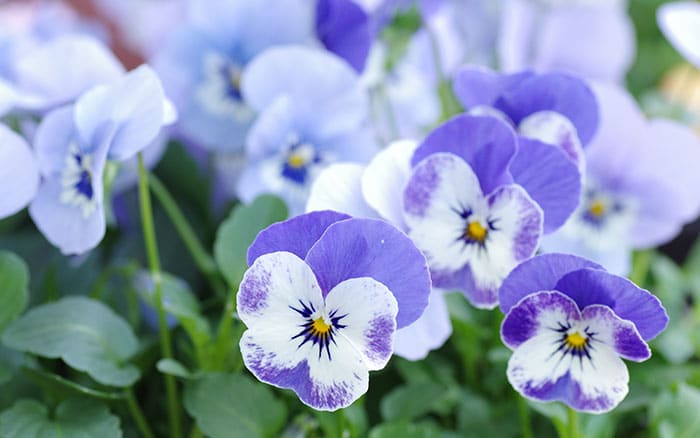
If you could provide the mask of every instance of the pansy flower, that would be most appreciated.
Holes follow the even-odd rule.
[[[282,44],[305,44],[313,39],[314,3],[306,0],[267,0],[245,1],[209,0],[193,2],[187,21],[172,37],[154,60],[154,65],[161,76],[168,95],[173,99],[180,115],[177,127],[182,136],[209,150],[233,152],[242,150],[247,131],[254,119],[255,113],[243,97],[241,90],[241,76],[246,65],[258,54],[270,47]]]
[[[528,71],[509,74],[501,74],[482,67],[468,66],[457,72],[453,85],[455,94],[466,109],[473,114],[488,114],[498,116],[512,124],[521,136],[558,146],[573,161],[583,170],[583,154],[582,149],[593,138],[598,122],[598,106],[592,92],[584,82],[572,76],[559,73],[538,74]],[[522,148],[520,154],[528,154],[527,149]]]
[[[367,97],[356,72],[342,59],[326,51],[299,46],[281,46],[266,50],[251,62],[244,72],[242,90],[247,102],[261,113],[246,138],[246,157],[248,165],[242,174],[237,189],[238,197],[246,203],[262,193],[273,193],[283,198],[293,214],[302,212],[312,183],[320,170],[335,161],[367,162],[377,150],[368,127]]]
[[[502,341],[514,352],[508,363],[507,376],[512,386],[525,397],[539,401],[562,401],[576,410],[594,413],[607,412],[619,404],[627,394],[629,377],[627,369],[621,358],[638,362],[648,359],[652,355],[646,342],[658,335],[667,325],[668,317],[659,300],[649,292],[638,287],[628,280],[610,273],[595,263],[575,256],[559,254],[546,254],[531,259],[517,267],[504,281],[499,293],[501,308],[506,315],[501,328]]]
[[[410,159],[418,144],[411,140],[402,140],[391,144],[377,154],[367,166],[354,163],[334,163],[322,171],[314,182],[307,204],[307,211],[316,211],[330,209],[349,214],[355,217],[380,218],[388,222],[405,232],[407,231],[403,216],[401,195],[411,173]],[[452,328],[443,290],[433,289],[429,298],[429,303],[422,315],[414,322],[396,331],[394,346],[394,353],[408,360],[419,360],[425,358],[430,351],[438,348],[444,344],[452,332]]]
[[[657,246],[666,242],[678,234],[684,224],[691,221],[700,214],[700,195],[697,191],[700,180],[693,163],[700,162],[700,141],[691,129],[679,123],[661,119],[648,120],[629,93],[620,87],[613,85],[594,84],[593,89],[601,105],[601,122],[599,130],[585,151],[587,165],[585,186],[579,208],[563,228],[543,241],[543,248],[548,251],[574,253],[594,260],[613,272],[623,275],[629,271],[632,250]]]
[[[394,331],[415,321],[426,308],[430,287],[430,280],[425,258],[406,236],[386,222],[368,219],[354,219],[330,210],[302,215],[271,226],[261,232],[248,250],[248,261],[251,266],[244,276],[237,298],[238,315],[248,328],[239,342],[245,365],[260,380],[273,385],[294,390],[304,403],[318,410],[335,410],[349,405],[366,392],[368,385],[368,371],[382,369],[391,357]]]
[[[0,218],[10,216],[28,205],[37,192],[39,184],[39,168],[34,154],[25,140],[20,136],[4,125],[0,124],[0,164],[0,188]]]
[[[110,84],[96,86],[81,96],[76,103],[50,112],[39,125],[35,138],[35,147],[42,179],[37,195],[30,205],[29,212],[34,222],[47,239],[65,254],[80,254],[96,246],[104,235],[106,226],[103,205],[103,173],[107,160],[123,161],[135,155],[155,138],[163,125],[171,121],[171,115],[159,79],[149,67],[142,66],[127,74],[122,78]]]

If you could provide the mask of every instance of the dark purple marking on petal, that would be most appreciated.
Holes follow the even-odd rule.
[[[237,304],[239,312],[256,313],[267,306],[266,302],[269,292],[271,273],[258,266],[257,270],[255,266],[247,271],[240,285],[237,297]]]
[[[517,225],[518,229],[513,239],[513,244],[512,251],[515,257],[515,260],[521,262],[532,257],[537,249],[542,232],[543,214],[540,208],[526,193],[522,188],[516,185],[507,185],[499,188],[488,196],[487,201],[491,208],[501,197],[509,197],[509,203],[514,209],[517,208],[517,214],[519,218]],[[498,225],[498,218],[494,218],[494,219]]]
[[[328,210],[326,211],[317,211],[297,216],[282,222],[273,224],[261,231],[248,249],[247,258],[249,266],[259,257],[264,254],[280,251],[290,252],[304,259],[310,249],[332,223],[351,218],[345,214]]]
[[[581,314],[574,301],[565,295],[556,291],[543,291],[528,295],[517,304],[511,308],[505,317],[501,327],[501,336],[504,343],[511,349],[515,349],[521,344],[536,335],[540,328],[556,329],[554,327],[542,327],[541,314],[558,309],[564,311],[566,315],[566,320],[560,322],[577,321],[581,320]]]
[[[392,341],[396,326],[394,319],[386,315],[383,315],[370,321],[369,326],[363,334],[367,341],[367,350],[363,353],[373,361],[380,362],[391,356],[393,349],[393,345]]]
[[[598,413],[609,411],[615,406],[615,401],[605,394],[601,394],[595,397],[588,397],[583,394],[579,383],[572,379],[568,372],[554,382],[549,381],[543,385],[538,386],[533,384],[528,384],[518,389],[526,396],[543,402],[556,401],[560,401],[579,411],[593,412]]]
[[[645,341],[652,339],[664,330],[668,323],[668,316],[659,299],[648,291],[640,288],[627,279],[601,270],[586,268],[565,274],[557,283],[554,288],[571,297],[582,308],[594,304],[600,304],[610,307],[615,314],[621,318],[632,321]]]
[[[404,191],[404,210],[409,214],[421,217],[424,216],[430,205],[433,194],[440,182],[440,171],[445,163],[451,161],[453,156],[441,154],[428,157],[420,163],[412,174],[408,182]]]
[[[499,290],[499,301],[501,310],[506,313],[519,301],[524,297],[534,292],[557,289],[556,285],[563,276],[570,272],[585,268],[604,270],[601,266],[593,262],[577,256],[565,254],[550,253],[537,256],[522,263],[518,266],[506,277]]]
[[[431,270],[431,277],[434,286],[446,290],[458,290],[464,294],[467,299],[474,307],[482,309],[493,309],[498,303],[498,291],[495,289],[483,288],[476,286],[470,266],[468,264],[459,270],[454,272]]]

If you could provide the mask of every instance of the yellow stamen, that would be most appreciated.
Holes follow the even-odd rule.
[[[465,233],[467,238],[474,241],[481,243],[485,240],[487,233],[487,229],[481,225],[480,221],[474,221],[469,223],[467,229]]]
[[[568,334],[566,338],[566,342],[570,347],[579,349],[584,347],[587,342],[587,337],[582,336],[579,332],[573,332],[575,333]]]
[[[324,334],[330,331],[331,327],[330,325],[326,324],[326,322],[322,319],[324,318],[318,318],[313,321],[312,326],[312,333],[317,334]]]
[[[602,201],[598,200],[596,200],[589,206],[589,210],[588,210],[591,216],[598,218],[604,215],[606,211],[606,206]]]
[[[298,154],[290,154],[287,160],[288,165],[293,168],[302,168],[305,164],[305,159],[302,155]]]

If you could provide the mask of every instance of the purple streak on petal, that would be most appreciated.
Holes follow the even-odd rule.
[[[452,156],[444,155],[435,155],[421,162],[421,166],[416,169],[412,174],[405,188],[403,202],[405,212],[418,216],[423,216],[431,204],[432,195],[440,182],[440,177],[439,172],[443,167],[442,162],[451,161]]]
[[[499,188],[488,196],[487,200],[490,207],[492,207],[505,199],[509,206],[515,210],[514,213],[518,215],[517,229],[513,238],[512,252],[516,261],[523,261],[532,257],[537,249],[542,232],[543,215],[539,206],[528,196],[524,189],[516,185],[506,185]]]
[[[498,290],[480,288],[475,283],[470,266],[468,264],[461,269],[455,272],[441,271],[431,270],[431,278],[434,286],[447,290],[460,290],[468,300],[474,307],[482,309],[493,309],[498,303]]]
[[[290,252],[301,258],[305,258],[310,249],[332,223],[351,218],[348,215],[332,211],[317,211],[295,217],[272,225],[261,231],[248,249],[247,258],[249,267],[261,255],[273,252],[284,251]]]
[[[511,308],[506,315],[501,327],[501,336],[504,343],[510,348],[514,350],[521,344],[536,335],[541,325],[541,317],[544,312],[561,311],[565,312],[565,320],[577,321],[581,319],[581,314],[575,302],[565,295],[556,291],[542,291],[528,295]]]
[[[648,341],[663,331],[668,323],[668,316],[659,299],[649,292],[638,287],[628,279],[597,269],[584,268],[562,276],[554,288],[570,296],[582,308],[594,304],[601,304],[610,307],[620,318],[632,321],[644,340]]]
[[[518,151],[509,168],[515,182],[524,188],[533,199],[537,202],[544,212],[544,233],[550,233],[564,224],[578,206],[582,187],[582,177],[577,167],[562,151],[555,147],[538,141],[520,137]]]
[[[576,380],[572,379],[568,372],[554,382],[549,381],[543,385],[526,386],[520,389],[526,396],[543,402],[554,401],[561,401],[575,409],[580,411],[593,412],[598,413],[608,411],[615,406],[615,401],[610,399],[605,393],[593,398],[585,396],[581,389],[580,385]]]
[[[369,17],[362,8],[351,0],[319,0],[316,9],[316,32],[319,39],[327,49],[345,59],[360,73],[364,68],[372,40]]]
[[[592,92],[584,82],[572,76],[555,73],[548,73],[527,78],[501,96],[495,106],[510,116],[516,124],[529,115],[536,112],[549,110],[560,113],[568,118],[576,127],[581,141],[584,146],[591,140],[597,128],[598,122],[598,105]]]
[[[316,275],[324,297],[335,286],[341,282],[351,278],[370,277],[384,284],[394,295],[398,303],[397,328],[403,327],[418,319],[427,305],[431,286],[426,259],[407,236],[396,228],[381,220],[354,218],[332,224],[308,252],[306,261]]]
[[[561,278],[567,273],[585,268],[604,270],[601,266],[583,258],[571,255],[552,253],[537,256],[522,263],[512,271],[504,281],[499,291],[499,301],[502,312],[506,313],[519,301],[524,297],[532,293],[545,290],[553,290]]]
[[[651,356],[651,352],[648,346],[641,337],[634,324],[629,321],[621,319],[610,307],[602,305],[591,305],[582,310],[582,315],[584,320],[591,321],[591,326],[600,325],[604,325],[611,326],[613,331],[613,345],[610,345],[620,356],[626,359],[640,362],[646,360]]]
[[[368,341],[367,345],[368,349],[363,352],[369,359],[379,361],[384,360],[392,354],[393,348],[392,338],[396,328],[394,320],[386,315],[382,315],[369,322],[369,327],[364,331],[364,336]]]
[[[414,166],[429,155],[438,152],[449,152],[461,157],[468,163],[478,177],[483,192],[488,193],[499,186],[513,181],[506,170],[517,150],[517,141],[514,131],[504,122],[494,117],[486,116],[458,115],[435,129],[416,150],[410,163]]]
[[[453,87],[455,94],[465,108],[470,108],[481,105],[486,105],[491,106],[496,102],[500,95],[524,79],[533,75],[531,72],[525,72],[509,75],[503,75],[482,66],[465,66],[459,71],[455,75]]]
[[[269,270],[256,265],[246,272],[245,281],[241,282],[236,301],[240,313],[245,313],[252,314],[256,313],[267,305],[267,300],[271,284],[271,275]],[[258,270],[254,267],[258,266]]]

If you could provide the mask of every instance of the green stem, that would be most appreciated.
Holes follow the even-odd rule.
[[[198,268],[208,279],[218,296],[223,297],[225,294],[225,286],[219,274],[215,261],[211,255],[206,251],[174,199],[165,186],[153,174],[149,174],[149,181],[151,190],[158,200],[167,214],[188,250]]]
[[[577,412],[572,408],[567,406],[567,424],[568,438],[579,438],[580,436],[578,428],[578,423]]]
[[[125,394],[128,407],[133,419],[142,435],[146,438],[156,438],[153,432],[150,428],[140,407],[137,400],[134,395],[133,391],[130,387],[129,389],[125,390]]]
[[[654,252],[653,248],[648,250],[636,251],[633,256],[633,262],[632,271],[629,277],[631,281],[640,286],[640,287],[644,287],[654,256]]]
[[[517,397],[517,403],[520,422],[521,430],[521,436],[524,438],[534,438],[531,422],[529,408],[526,401],[523,397],[518,394]]]
[[[166,318],[162,297],[161,270],[155,232],[149,188],[148,174],[144,165],[142,154],[138,154],[138,162],[139,177],[138,182],[142,224],[148,262],[153,283],[156,308],[158,317],[161,352],[164,358],[173,358],[172,344]],[[178,392],[174,376],[164,374],[165,387],[166,391],[168,417],[171,436],[177,438],[182,437]]]

